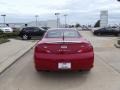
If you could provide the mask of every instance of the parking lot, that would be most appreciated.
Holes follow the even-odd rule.
[[[94,48],[95,54],[96,55],[100,57],[104,62],[108,64],[117,71],[120,72],[120,60],[119,62],[120,57],[119,52],[120,54],[120,49],[115,47],[114,45],[117,41],[117,38],[119,37],[107,36],[95,36],[90,32],[80,32],[81,34],[91,42]]]
[[[2,74],[0,76],[0,90],[120,90],[120,57],[119,52],[120,54],[120,49],[114,47],[114,43],[116,42],[117,37],[101,37],[93,36],[93,34],[91,32],[87,31],[80,31],[80,32],[82,35],[83,36],[91,42],[94,47],[95,55],[95,59],[94,68],[89,72],[81,71],[83,72],[39,72],[41,73],[36,72],[34,68],[33,57],[33,53],[34,49],[31,50],[27,53],[14,64]]]

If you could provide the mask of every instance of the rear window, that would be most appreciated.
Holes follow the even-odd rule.
[[[66,38],[76,38],[80,37],[80,34],[76,31],[72,30],[74,31],[70,30],[72,31],[68,30],[67,32],[67,30],[63,31],[59,30],[50,30],[52,31],[48,31],[45,37],[48,38],[62,38],[64,36]]]

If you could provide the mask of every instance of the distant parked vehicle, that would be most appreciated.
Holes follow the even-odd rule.
[[[103,28],[96,30],[93,32],[95,36],[96,35],[111,35],[120,36],[120,30],[117,30],[110,27],[106,28]]]
[[[79,30],[77,31],[82,31],[82,27],[79,27],[75,29]]]
[[[19,36],[24,40],[28,40],[32,38],[30,37],[37,36],[42,36],[46,31],[44,29],[36,27],[26,27],[24,28],[20,31],[20,32]]]
[[[15,32],[20,32],[20,28],[14,27],[12,27],[14,33]]]
[[[88,28],[86,27],[82,27],[82,30],[88,30]]]
[[[0,28],[0,35],[4,33],[3,32]]]
[[[91,30],[91,28],[89,28],[86,26],[82,27],[82,30],[87,31]]]
[[[1,27],[0,29],[5,33],[12,33],[13,31],[13,29],[9,27]]]

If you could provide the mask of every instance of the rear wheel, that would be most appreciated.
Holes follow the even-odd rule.
[[[37,72],[41,72],[43,70],[40,70],[35,64],[35,69]]]
[[[120,33],[118,33],[117,36],[120,36]]]
[[[35,70],[38,72],[42,71],[40,70],[39,69],[35,67]]]
[[[88,72],[92,70],[90,69],[86,69],[87,70],[84,70]]]
[[[40,72],[40,70],[36,69],[37,72]]]
[[[22,36],[23,41],[24,40],[28,40],[31,39],[29,35],[25,34]]]
[[[90,72],[92,70],[90,69],[87,69],[83,70],[79,70],[81,73],[81,71],[84,72]]]
[[[102,33],[97,33],[98,36],[102,35],[100,34]]]

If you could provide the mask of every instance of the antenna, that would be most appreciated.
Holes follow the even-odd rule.
[[[63,34],[63,42],[64,40],[65,37],[64,36],[64,31]]]
[[[65,40],[64,31],[63,34],[63,38],[62,36],[63,40],[63,45],[64,43],[64,38]]]

